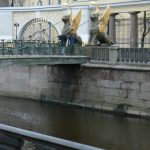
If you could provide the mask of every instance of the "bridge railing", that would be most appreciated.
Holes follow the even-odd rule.
[[[101,46],[97,47],[92,47],[91,49],[92,51],[91,60],[96,61],[103,63],[108,63],[112,64],[116,63],[133,64],[150,64],[150,48],[119,48],[114,46],[106,47]]]
[[[32,142],[37,148],[38,149],[56,150],[102,150],[102,149],[91,146],[70,141],[59,138],[54,137],[38,133],[22,129],[17,128],[2,124],[0,124],[0,149],[4,149],[11,150],[15,149],[19,150],[23,150],[24,148],[24,140]]]
[[[0,55],[33,55],[62,55],[61,51],[61,47],[62,48],[60,43],[51,43],[47,41],[48,42],[36,41],[28,41],[20,40],[9,42],[5,42],[3,39],[0,43]],[[65,55],[83,55],[83,51],[81,46],[76,45],[72,46],[68,45],[65,48]]]
[[[150,47],[149,49],[147,48],[119,48],[118,55],[118,62],[133,63],[142,63],[146,64],[150,62]]]
[[[103,46],[101,47],[91,47],[92,51],[92,55],[91,58],[92,60],[103,61],[109,61],[109,51],[108,47]]]

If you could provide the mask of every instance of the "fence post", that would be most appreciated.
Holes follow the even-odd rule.
[[[1,40],[2,44],[2,54],[4,57],[5,53],[5,46],[4,39]]]
[[[116,64],[118,60],[118,47],[114,45],[112,46],[110,46],[109,49],[109,63],[112,64]]]

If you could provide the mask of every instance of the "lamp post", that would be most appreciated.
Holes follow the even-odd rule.
[[[17,34],[17,30],[19,26],[19,23],[15,23],[14,25],[16,28],[16,41],[18,39]]]
[[[51,22],[48,22],[48,39],[50,42],[51,36]]]

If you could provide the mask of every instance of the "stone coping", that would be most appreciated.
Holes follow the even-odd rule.
[[[6,56],[0,56],[0,65],[11,65],[15,64],[22,65],[53,65],[60,64],[58,65],[65,64],[82,64],[88,62],[89,62],[90,58],[86,56],[77,56],[79,55],[73,56],[68,56],[70,55],[64,56],[57,55],[49,56],[51,55],[46,56],[42,55],[39,56],[35,55],[26,55],[18,56],[20,55],[14,56],[10,56],[4,55]]]
[[[94,63],[89,62],[81,65],[84,67],[92,68],[96,68],[111,69],[122,70],[126,70],[141,71],[150,71],[150,65],[148,64],[118,64],[120,63],[114,64],[110,64],[106,63],[108,64],[100,63]]]
[[[0,59],[14,59],[29,58],[88,58],[86,57],[90,58],[88,56],[76,55],[3,55],[5,56],[1,55],[0,54]]]

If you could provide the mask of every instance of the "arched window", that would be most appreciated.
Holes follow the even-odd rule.
[[[58,42],[58,32],[56,28],[52,23],[47,21],[47,20],[41,18],[38,18],[34,19],[30,21],[26,24],[24,26],[21,31],[19,35],[19,39],[24,40],[34,40],[47,41],[54,42],[52,41]]]

